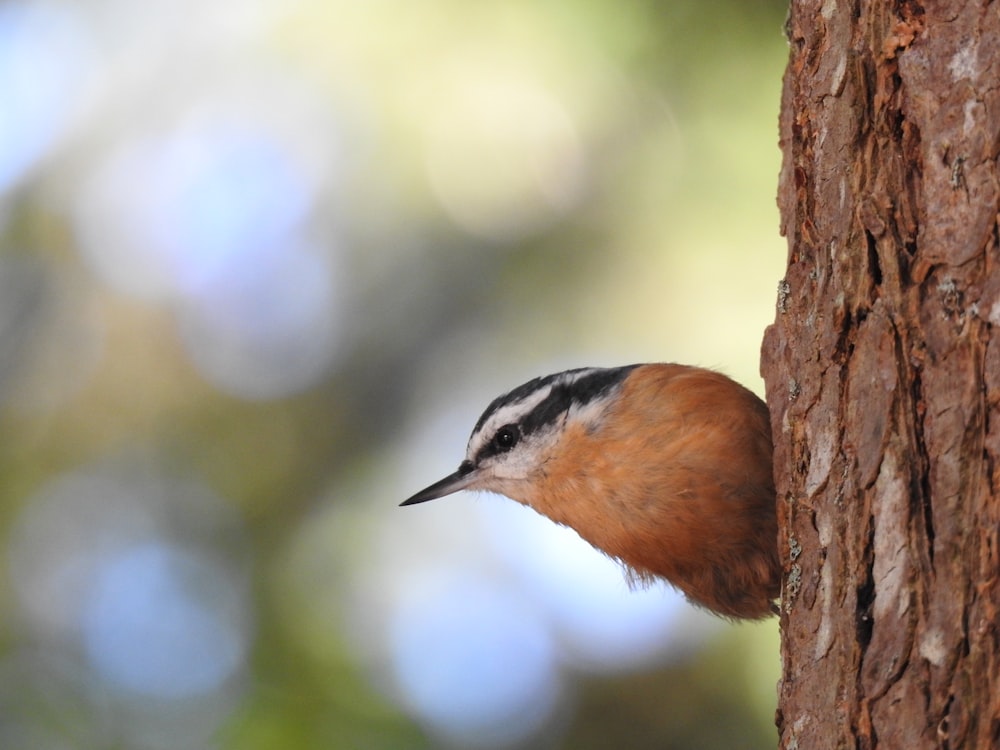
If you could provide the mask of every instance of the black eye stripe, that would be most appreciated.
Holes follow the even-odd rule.
[[[564,385],[555,385],[549,395],[530,411],[520,423],[525,434],[530,434],[547,425],[554,424],[558,419],[560,415],[567,411],[574,401],[579,402],[572,390]]]
[[[534,379],[495,399],[487,408],[475,426],[470,443],[479,446],[474,459],[477,463],[484,458],[509,451],[522,439],[550,428],[557,424],[572,407],[585,405],[617,388],[637,365],[605,369],[581,368]],[[493,432],[480,435],[491,418],[503,409],[508,409],[514,421],[499,428],[489,428]],[[504,430],[517,430],[512,441]],[[519,409],[527,409],[527,403],[535,402],[529,411],[518,413]]]
[[[551,392],[521,422],[522,427],[529,421],[533,429],[550,422],[573,403],[586,404],[621,383],[638,364],[613,368],[579,368],[533,379],[496,398],[481,415],[473,430],[473,434],[479,431],[490,417],[503,407],[526,400],[534,393],[546,387],[551,387]],[[533,430],[525,428],[521,431],[527,435]]]

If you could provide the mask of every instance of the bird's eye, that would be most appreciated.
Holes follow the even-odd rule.
[[[518,442],[520,435],[518,428],[514,425],[507,425],[499,429],[494,437],[493,442],[496,449],[501,452],[506,452],[513,448]]]

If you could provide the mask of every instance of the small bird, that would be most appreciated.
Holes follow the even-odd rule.
[[[607,368],[580,368],[536,378],[493,400],[473,427],[465,457],[456,471],[401,503],[413,505],[467,489],[499,493],[528,506],[559,524],[569,526],[595,547],[624,564],[631,577],[639,581],[665,578],[693,603],[728,618],[760,619],[777,610],[773,602],[780,593],[781,566],[779,561],[769,413],[763,401],[746,388],[718,372],[680,364],[656,363]]]

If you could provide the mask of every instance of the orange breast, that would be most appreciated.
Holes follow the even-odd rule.
[[[778,595],[780,582],[769,420],[765,405],[746,389],[719,373],[680,365],[657,364],[639,367],[626,379],[621,393],[600,425],[570,424],[555,452],[546,461],[528,503],[557,522],[569,525],[595,546],[625,563],[641,577],[665,577],[695,602],[728,616],[761,617],[769,613],[770,601]]]

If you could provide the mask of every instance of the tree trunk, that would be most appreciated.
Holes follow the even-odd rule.
[[[779,288],[776,319],[765,335],[762,363],[773,427],[781,545],[786,575],[782,600],[783,670],[777,719],[782,748],[1000,748],[1000,268],[997,155],[1000,144],[1000,1],[793,0],[787,28],[791,49],[784,85],[780,128],[783,159],[779,193],[783,232],[789,239],[788,271]]]

